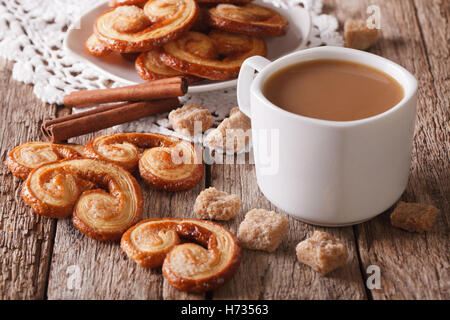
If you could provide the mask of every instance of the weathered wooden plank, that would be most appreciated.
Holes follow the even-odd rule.
[[[20,195],[22,181],[14,177],[3,164],[0,169],[0,299],[40,299],[44,298],[55,226],[55,221],[35,215],[30,208],[25,205]],[[34,97],[31,86],[26,86],[13,80],[11,76],[11,69],[13,64],[0,58],[0,157],[2,164],[11,149],[20,144],[39,139],[39,124],[42,118],[53,116],[57,110],[54,106],[47,106]]]
[[[154,270],[142,268],[127,258],[125,254],[120,248],[119,243],[103,243],[89,239],[72,226],[70,219],[58,220],[47,294],[49,299],[202,299],[205,295],[189,294],[176,290],[166,283],[160,270]],[[144,181],[140,181],[144,197],[144,217],[191,217],[193,200],[204,186],[204,179],[193,189],[188,191],[173,193],[156,191],[145,185]],[[98,134],[111,133],[112,128],[101,132],[74,139],[70,142],[85,143]],[[74,286],[73,275],[79,270],[80,282],[78,287]]]
[[[448,220],[450,188],[449,147],[450,138],[448,127],[449,120],[448,85],[448,9],[448,1],[416,1],[418,8],[414,7],[412,1],[365,1],[345,1],[346,6],[338,6],[343,2],[334,2],[334,8],[341,22],[350,16],[365,17],[367,6],[374,4],[381,8],[382,39],[372,51],[402,65],[416,76],[419,82],[418,101],[418,111],[409,184],[402,200],[432,203],[442,210],[433,230],[422,235],[409,233],[392,227],[389,220],[390,210],[373,220],[356,227],[363,270],[373,263],[381,268],[381,289],[371,290],[371,296],[375,299],[436,299],[449,298],[449,273]],[[420,21],[424,26],[420,28],[416,15],[420,16]]]
[[[310,226],[289,216],[290,230],[288,236],[274,253],[268,253],[244,249],[242,263],[236,275],[223,287],[213,292],[213,299],[365,299],[366,295],[360,272],[354,235],[351,227],[343,228],[322,228]],[[211,171],[211,185],[218,189],[239,195],[243,203],[240,215],[231,221],[224,223],[235,235],[246,212],[254,208],[261,208],[273,210],[282,213],[281,211],[269,203],[259,190],[256,181],[254,165],[247,162],[247,164],[234,164],[213,165]],[[350,253],[349,263],[344,267],[333,272],[328,277],[322,277],[307,266],[299,263],[296,257],[295,248],[298,243],[311,235],[314,230],[325,230],[344,241]]]

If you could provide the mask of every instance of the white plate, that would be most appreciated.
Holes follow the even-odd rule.
[[[86,39],[91,35],[94,22],[99,15],[109,9],[107,1],[82,15],[80,19],[68,30],[64,42],[64,49],[79,60],[89,64],[105,76],[117,81],[129,84],[135,84],[145,82],[138,76],[133,64],[123,59],[118,55],[114,54],[101,58],[93,56],[87,53],[84,47]],[[268,53],[268,58],[272,60],[289,53],[304,48],[309,36],[311,28],[311,20],[308,11],[299,6],[286,9],[272,7],[281,13],[288,19],[289,23],[287,35],[280,37],[266,38]],[[227,81],[207,81],[192,85],[188,88],[190,93],[196,93],[228,88],[236,86],[237,80],[229,80]],[[260,0],[256,0],[255,3],[259,3],[269,7],[271,4],[264,3]]]

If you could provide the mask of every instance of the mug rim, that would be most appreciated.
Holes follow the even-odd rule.
[[[299,120],[307,121],[314,124],[337,127],[344,127],[355,126],[373,122],[386,117],[405,106],[417,92],[418,85],[417,80],[408,70],[396,63],[390,60],[375,54],[355,49],[331,46],[324,46],[320,47],[312,48],[294,52],[279,58],[265,66],[257,75],[252,83],[250,92],[266,104],[273,110],[281,113],[291,118]],[[262,86],[269,76],[281,69],[272,70],[285,61],[297,56],[300,57],[320,52],[336,53],[340,55],[332,58],[316,58],[294,61],[282,67],[284,68],[294,64],[306,61],[328,59],[348,61],[352,61],[378,70],[387,74],[396,80],[400,85],[404,91],[404,96],[397,104],[385,111],[373,116],[356,120],[342,121],[326,120],[304,116],[287,111],[276,105],[266,98],[262,92]],[[357,61],[353,61],[351,58],[352,55],[357,55],[368,58],[378,60],[378,64],[386,64],[404,76],[405,80],[402,82],[398,80],[393,71],[385,71],[375,66]]]

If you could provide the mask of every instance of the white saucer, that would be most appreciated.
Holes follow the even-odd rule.
[[[132,63],[124,60],[120,56],[115,54],[100,58],[88,54],[85,49],[85,42],[92,33],[92,30],[95,19],[101,14],[109,9],[107,2],[105,2],[83,14],[80,19],[69,28],[64,41],[64,49],[79,60],[88,64],[95,68],[101,74],[114,80],[128,84],[135,84],[144,82],[144,80],[140,79]],[[266,38],[268,53],[267,57],[271,60],[274,60],[281,56],[304,48],[308,40],[311,28],[311,20],[308,11],[299,6],[286,9],[271,7],[275,10],[279,11],[289,22],[288,33],[284,36],[280,37]],[[227,81],[206,81],[191,85],[189,88],[189,93],[197,93],[229,88],[236,86],[237,80],[229,80]],[[254,2],[267,6],[271,5],[260,0]]]

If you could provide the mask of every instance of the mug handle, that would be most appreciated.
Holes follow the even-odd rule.
[[[253,80],[255,71],[259,72],[272,62],[264,57],[258,56],[254,56],[245,60],[241,66],[237,84],[237,97],[239,109],[247,116],[249,117],[251,116],[250,101],[250,87]]]

